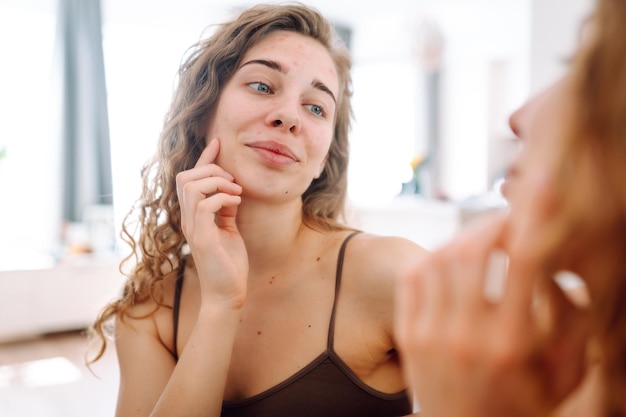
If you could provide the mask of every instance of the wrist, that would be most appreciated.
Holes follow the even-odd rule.
[[[205,317],[218,317],[226,319],[230,316],[234,316],[238,318],[243,308],[245,298],[237,296],[227,297],[206,296],[202,298],[199,311],[199,315]]]

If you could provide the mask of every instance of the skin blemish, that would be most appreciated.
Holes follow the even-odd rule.
[[[315,260],[319,262],[321,258],[320,257],[316,257],[318,258]]]
[[[261,335],[263,333],[260,331],[261,330],[257,331],[257,335]]]
[[[308,328],[311,328],[311,325],[309,323]]]
[[[274,284],[273,283],[275,279],[275,276],[272,276],[269,282],[270,284]]]

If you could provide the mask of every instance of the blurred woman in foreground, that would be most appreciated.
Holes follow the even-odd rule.
[[[524,146],[511,169],[511,175],[503,190],[510,203],[510,213],[485,220],[413,267],[398,287],[399,304],[396,328],[407,377],[415,392],[424,417],[447,416],[540,416],[545,415],[626,416],[626,23],[626,0],[599,0],[569,75],[512,115],[510,125]],[[553,278],[560,271],[571,271],[583,278],[590,299],[583,305],[564,294]],[[484,292],[492,254],[504,251],[508,257],[508,271],[499,295]]]

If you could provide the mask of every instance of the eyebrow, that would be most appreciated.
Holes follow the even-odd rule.
[[[253,59],[242,64],[239,68],[252,64],[256,64],[263,65],[273,70],[286,74],[287,72],[283,66],[279,62],[271,60],[259,59]],[[322,82],[320,80],[314,79],[310,85],[315,88],[328,94],[333,100],[336,104],[336,99],[332,91]]]

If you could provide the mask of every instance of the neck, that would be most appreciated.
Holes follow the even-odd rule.
[[[619,280],[624,279],[623,276],[626,269],[626,263],[624,262],[623,255],[626,251],[626,245],[617,239],[610,239],[603,242],[596,242],[596,244],[587,248],[585,252],[581,254],[573,265],[572,271],[580,275],[587,285],[589,292],[592,306],[601,307],[607,301],[614,299],[616,290],[621,284]]]
[[[263,204],[249,201],[239,207],[237,215],[237,223],[239,231],[245,242],[251,271],[264,269],[270,267],[275,266],[278,260],[286,259],[298,242],[304,230],[309,230],[303,224],[301,202],[292,202],[285,204]]]

